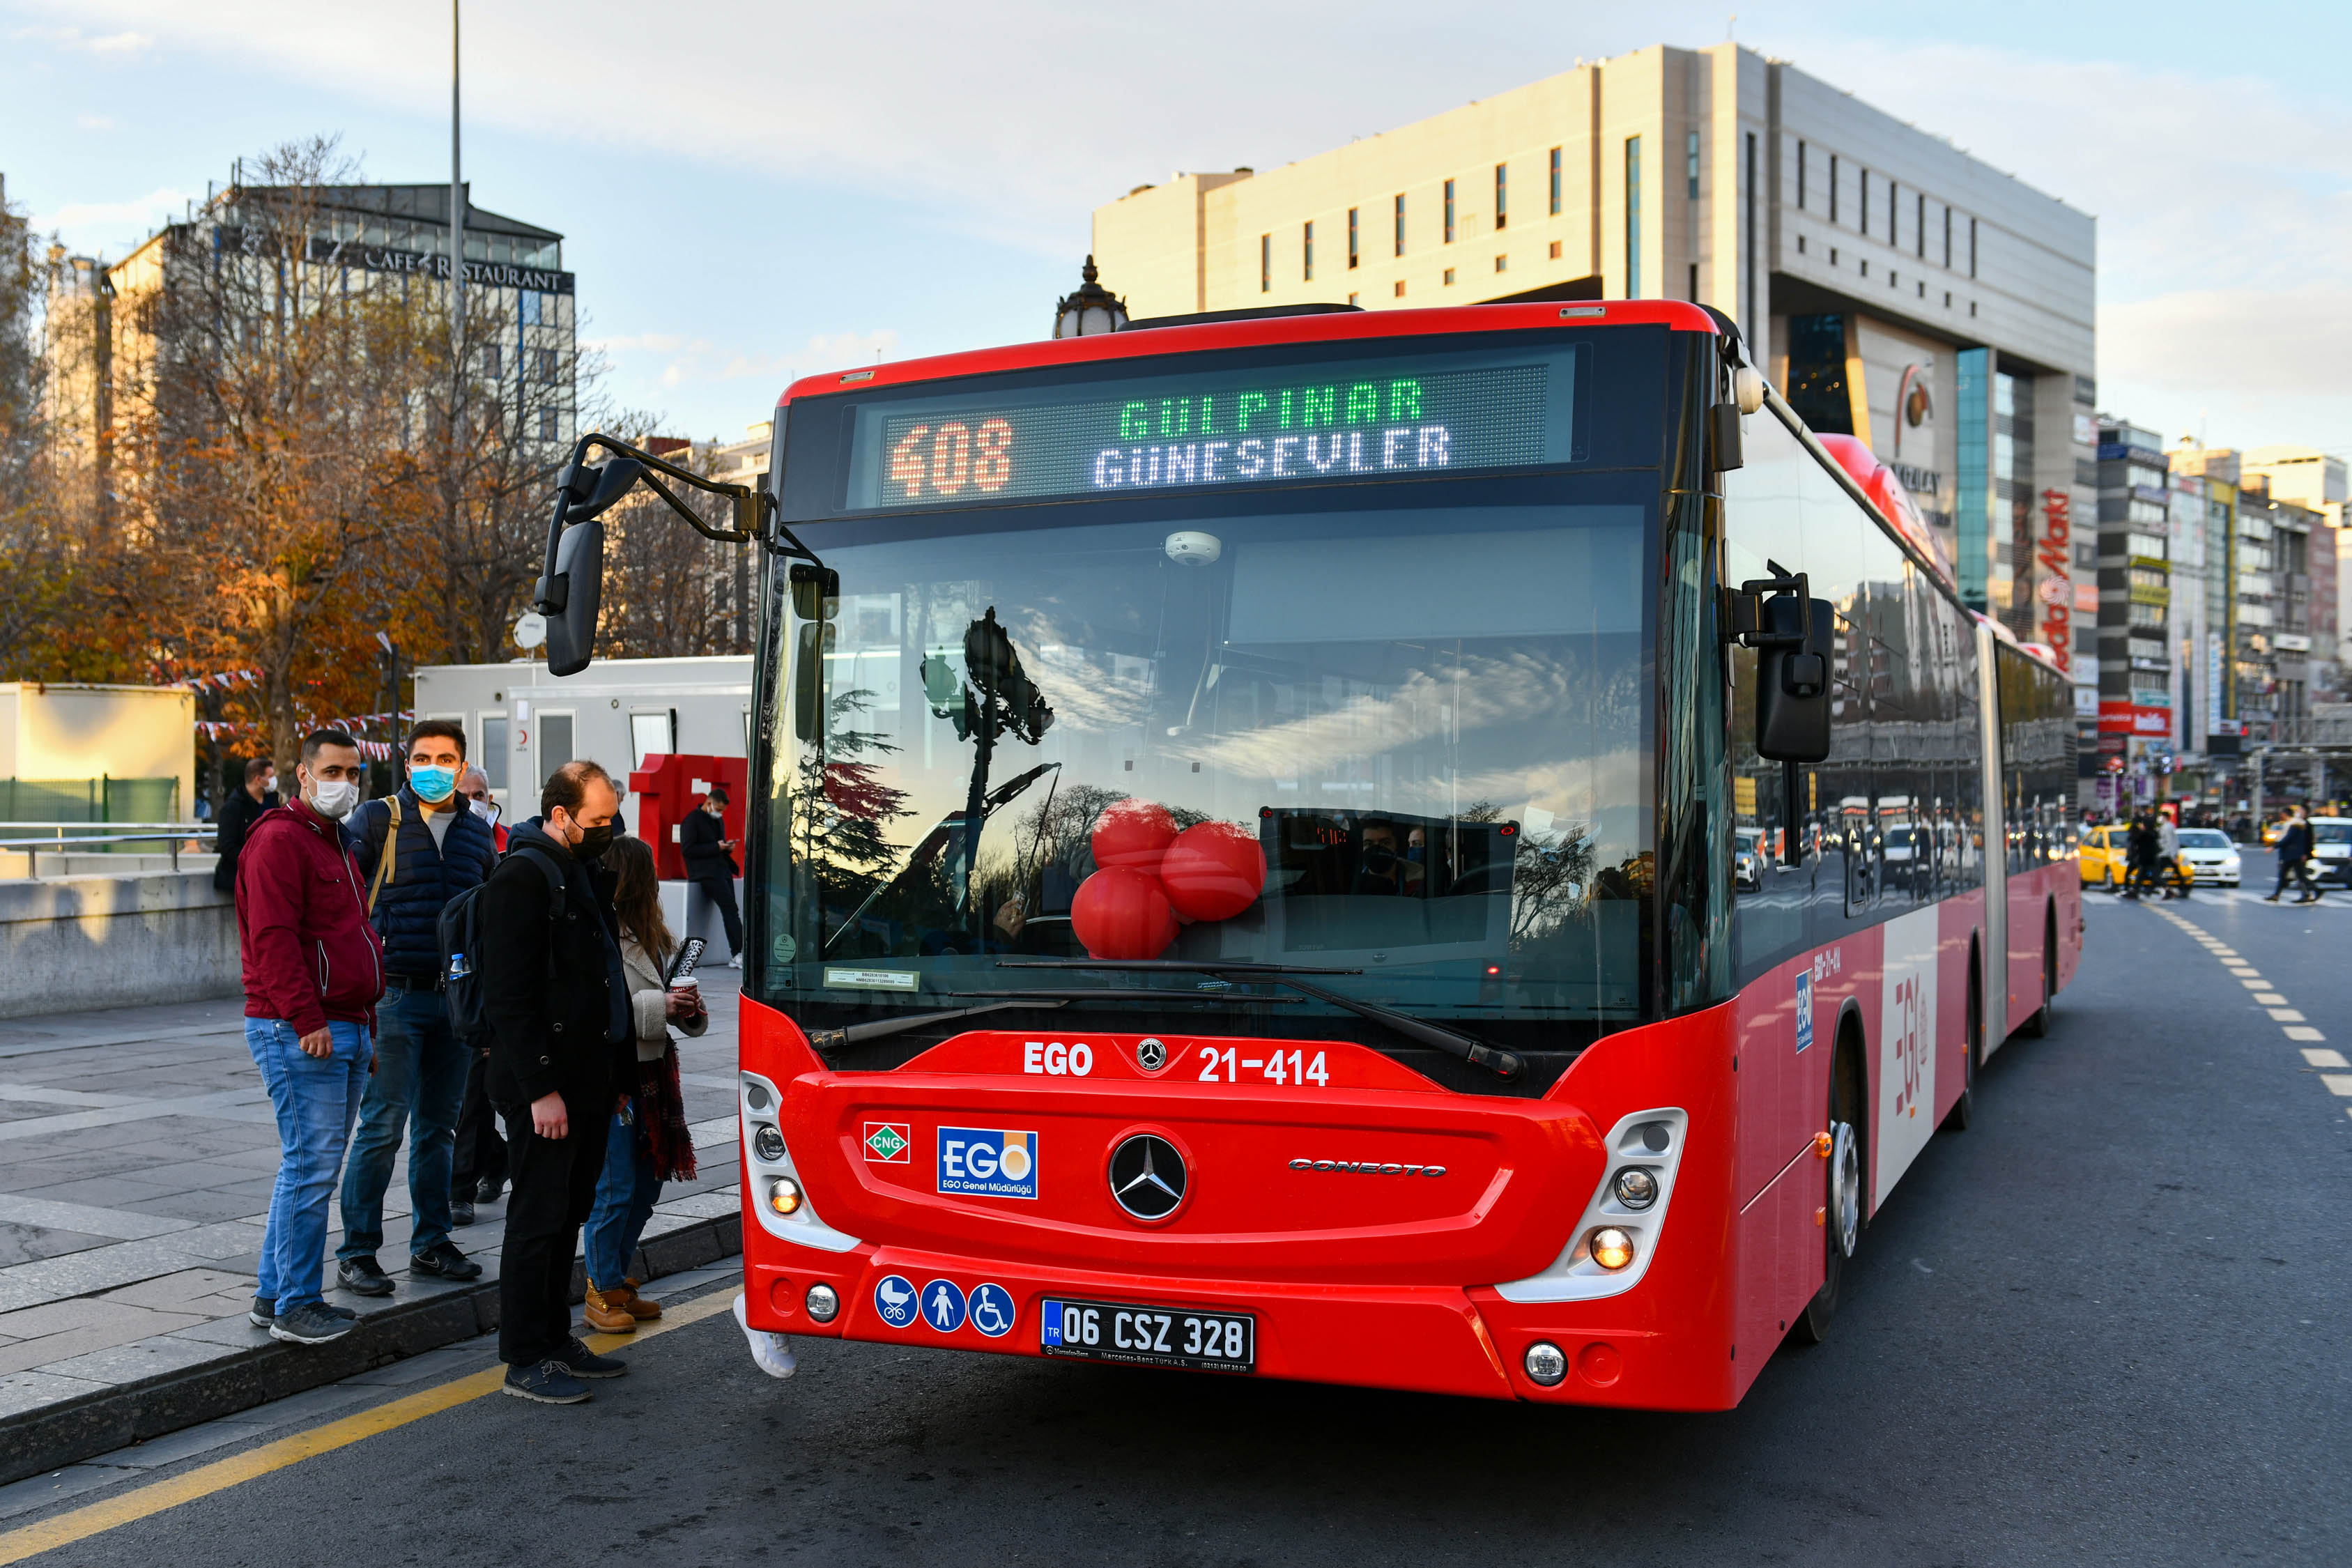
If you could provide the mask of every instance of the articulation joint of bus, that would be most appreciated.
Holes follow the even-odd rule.
[[[559,674],[586,664],[595,628],[604,511],[640,480],[712,540],[761,544],[739,1084],[746,1330],[1542,1401],[1714,1410],[1735,1404],[1791,1328],[1819,1337],[1863,1225],[1940,1121],[1961,1116],[1972,1066],[2046,988],[1978,994],[1984,954],[2020,953],[2057,880],[2053,780],[1994,677],[1994,647],[1880,468],[1812,432],[1761,378],[1729,321],[1692,305],[1642,300],[1196,319],[803,380],[779,406],[766,487],[725,486],[598,437],[564,470],[538,597]],[[725,498],[733,526],[706,523],[674,486]]]

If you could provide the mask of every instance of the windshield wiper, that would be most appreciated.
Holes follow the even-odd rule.
[[[1421,1044],[1482,1067],[1507,1080],[1516,1078],[1524,1068],[1517,1054],[1395,1009],[1349,997],[1298,979],[1299,975],[1361,974],[1361,969],[1327,968],[1251,962],[1226,963],[1178,960],[1114,961],[1046,959],[1043,960],[1000,960],[998,969],[1111,970],[1154,973],[1192,973],[1222,977],[1228,974],[1265,979],[1381,1024]]]
[[[1013,994],[1003,992],[957,993],[1013,998],[972,1006],[938,1010],[863,1022],[840,1028],[806,1031],[809,1043],[821,1056],[866,1041],[940,1022],[1013,1008],[1059,1008],[1066,1004],[1049,994]]]
[[[1163,989],[1101,989],[1040,990],[1021,992],[1023,995],[1067,1001],[1147,1001],[1150,1002],[1244,1003],[1265,1005],[1297,1005],[1301,998],[1220,990],[1178,991]],[[982,995],[996,996],[1009,994],[1003,991],[947,992],[950,996]]]

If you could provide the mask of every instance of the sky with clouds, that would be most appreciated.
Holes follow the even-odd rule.
[[[2201,429],[2216,446],[2298,441],[2352,453],[2352,393],[2331,355],[2352,348],[2352,120],[2339,91],[2352,5],[2243,0],[2225,10],[2159,0],[2120,10],[2000,0],[1910,8],[1844,0],[1723,6],[1497,1],[1472,9],[1367,0],[1344,7],[1199,0],[1175,26],[1162,9],[1002,0],[988,6],[697,0],[658,13],[602,0],[470,6],[466,21],[466,170],[478,205],[564,232],[588,337],[605,354],[613,399],[692,436],[737,436],[797,374],[1040,335],[1085,252],[1092,207],[1175,169],[1274,165],[1600,58],[1661,41],[1695,46],[1735,36],[1952,142],[2099,218],[2101,404],[2172,437]],[[118,256],[246,155],[297,136],[333,132],[379,181],[446,179],[449,47],[446,5],[303,6],[248,0],[0,0],[0,166],[9,197],[76,249]]]

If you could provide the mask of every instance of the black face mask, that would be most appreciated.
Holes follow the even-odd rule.
[[[608,823],[592,827],[581,827],[582,838],[572,848],[576,856],[584,859],[593,859],[601,857],[613,842],[614,836],[614,826]]]

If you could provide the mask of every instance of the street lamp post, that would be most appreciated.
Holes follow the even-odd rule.
[[[1095,260],[1089,254],[1083,268],[1081,288],[1056,302],[1053,337],[1058,339],[1122,331],[1129,321],[1124,300],[1100,286]]]

